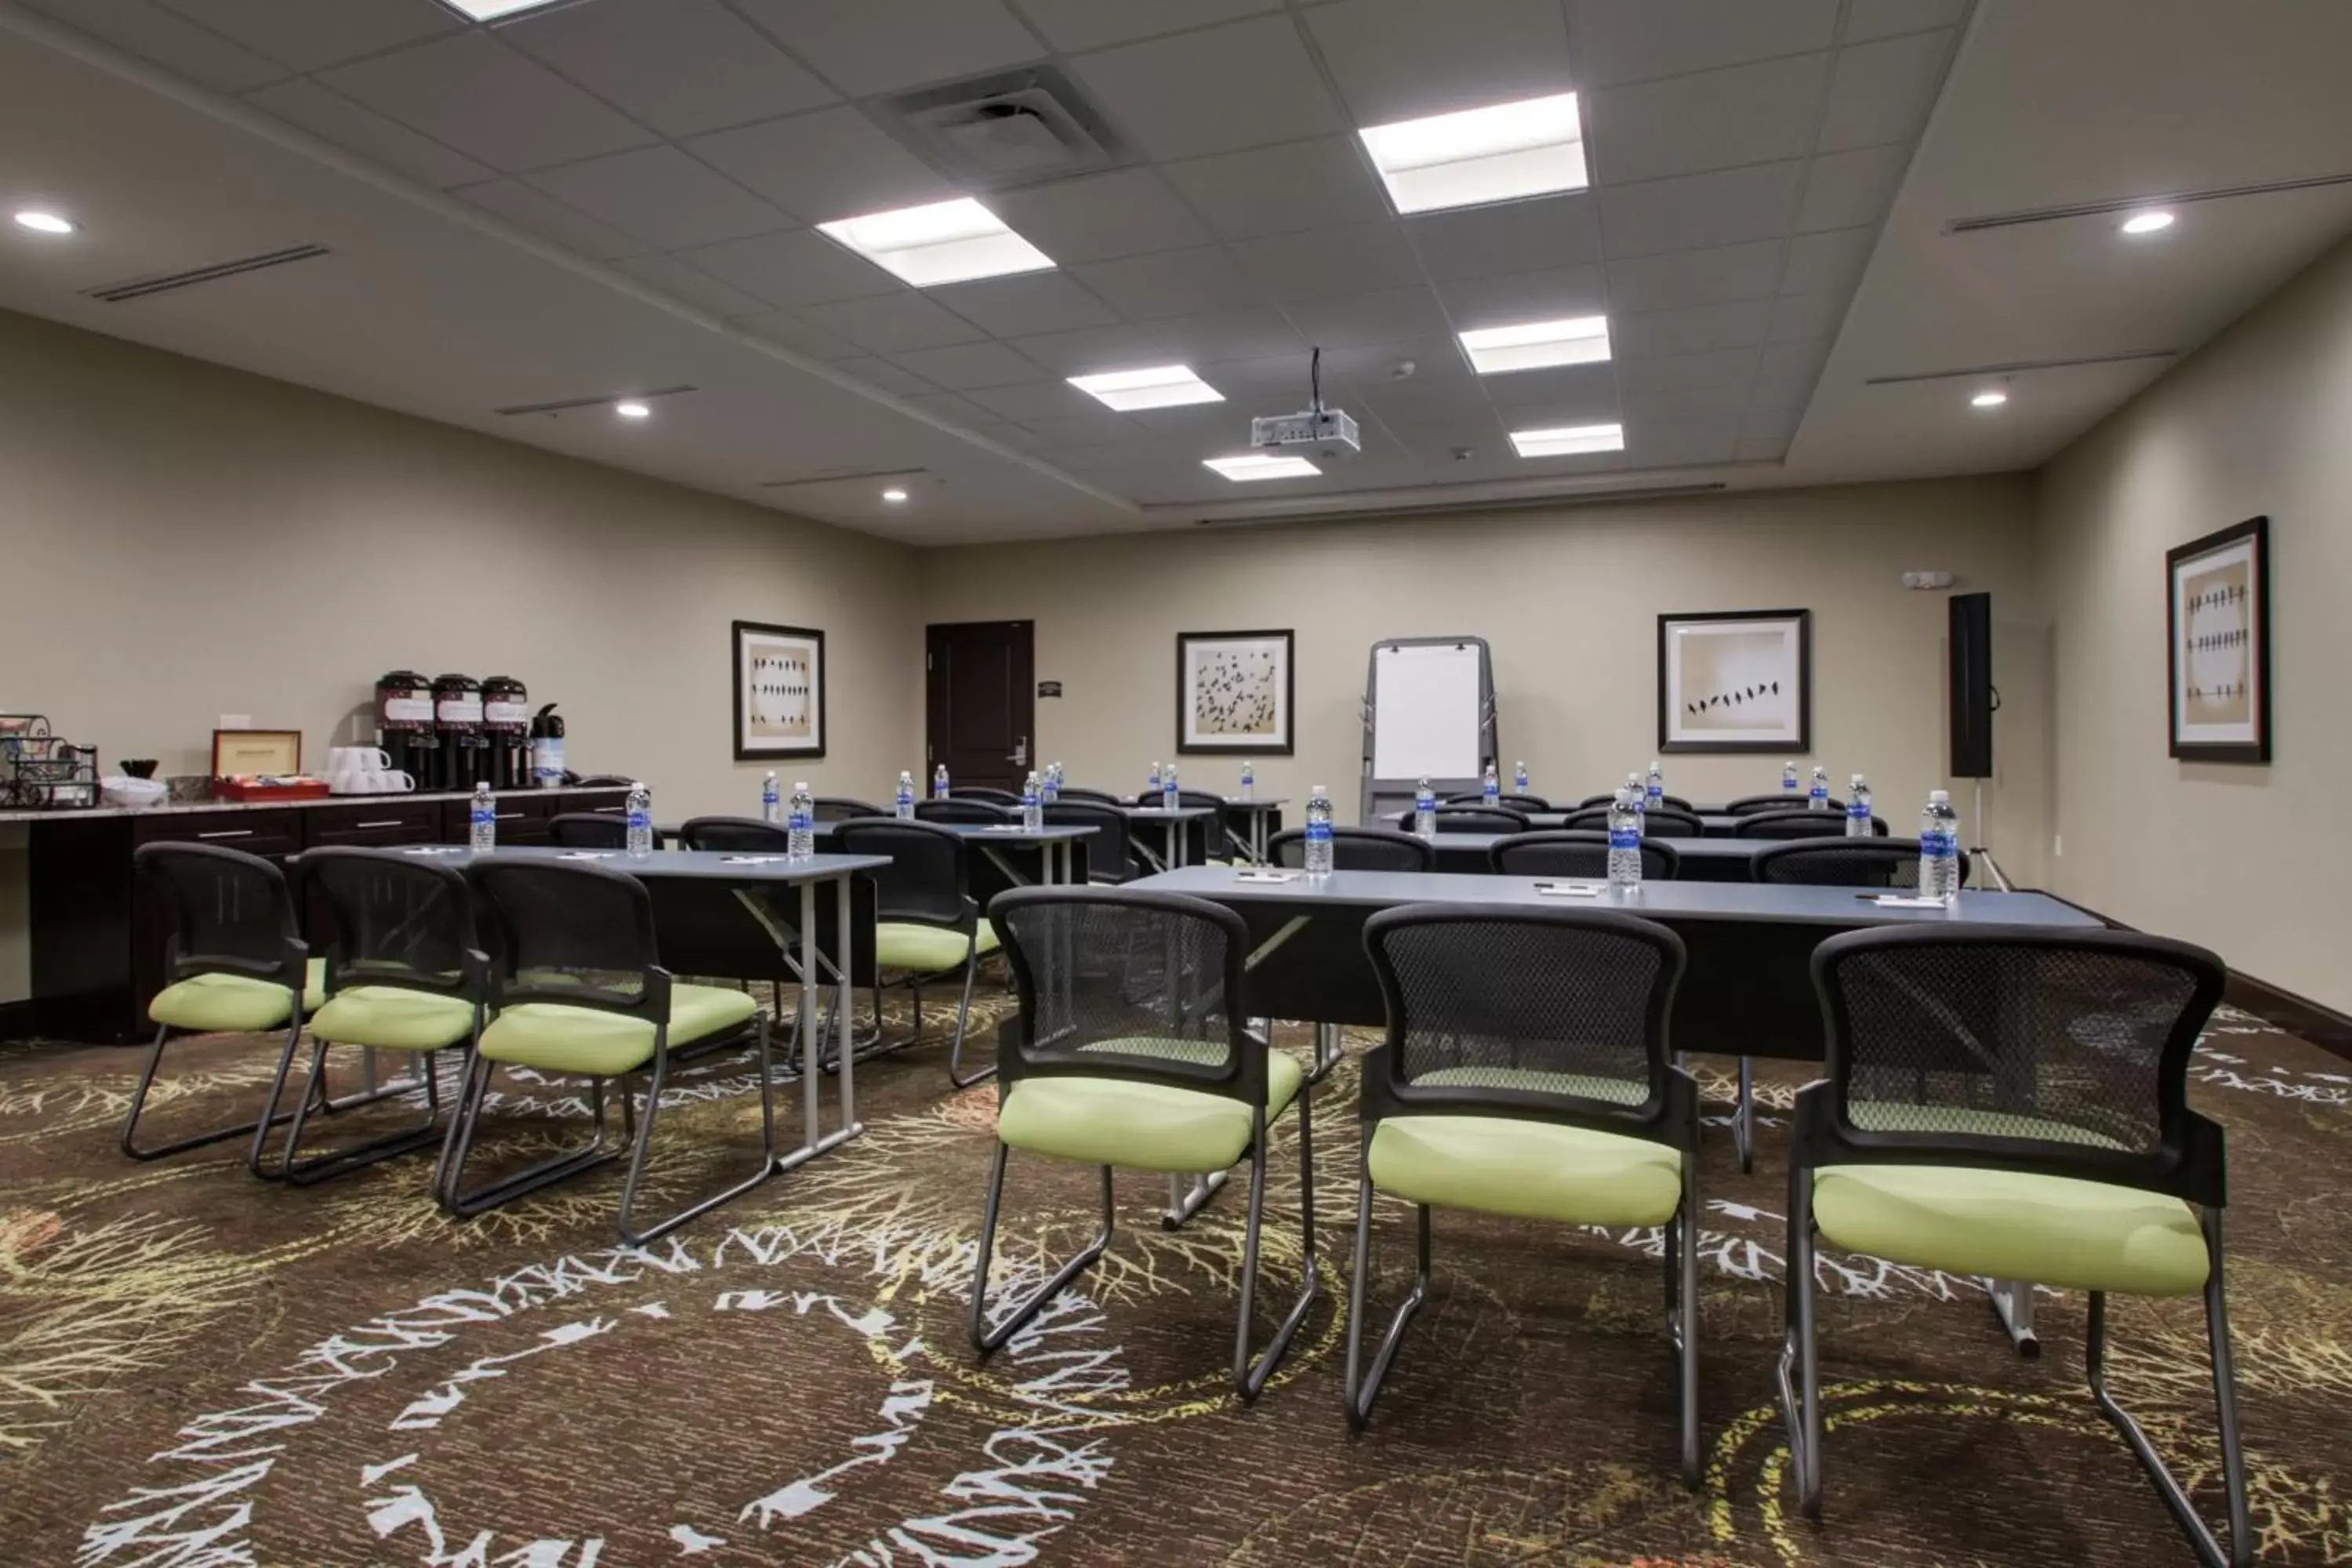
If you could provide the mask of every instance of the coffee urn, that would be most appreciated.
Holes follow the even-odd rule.
[[[557,704],[551,702],[541,709],[530,723],[531,765],[534,784],[540,789],[555,789],[568,782],[565,750],[566,730],[564,718],[554,711]]]
[[[488,750],[488,779],[495,791],[503,792],[531,786],[530,748],[531,716],[526,685],[516,678],[494,675],[482,681],[482,729]]]
[[[425,782],[436,773],[439,746],[435,728],[435,710],[432,682],[419,672],[399,669],[381,677],[375,686],[375,711],[377,743],[385,752],[392,769],[412,774],[420,789],[433,787]]]
[[[439,744],[438,770],[430,787],[420,778],[418,788],[469,792],[488,776],[488,743],[483,730],[483,686],[466,675],[450,673],[436,678],[432,684],[436,730]]]

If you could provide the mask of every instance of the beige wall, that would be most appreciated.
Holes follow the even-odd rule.
[[[2352,664],[2352,243],[2340,247],[2061,456],[2042,472],[2040,495],[2055,637],[2059,857],[2052,868],[2056,889],[2125,922],[2210,944],[2237,968],[2341,1010],[2352,1010],[2352,976],[2344,964],[2352,848],[2336,825],[2352,775],[2352,703],[2344,682]],[[2181,763],[2167,754],[2165,551],[2259,513],[2270,517],[2274,761],[2267,766]]]
[[[1360,764],[1360,704],[1370,644],[1394,636],[1466,634],[1488,638],[1496,662],[1503,753],[1529,761],[1537,793],[1577,796],[1606,788],[1655,751],[1655,616],[1661,612],[1809,606],[1814,613],[1813,755],[1838,781],[1866,772],[1897,832],[1907,831],[1945,765],[1945,595],[1902,589],[1903,570],[1941,568],[1995,595],[1996,678],[2007,701],[1998,729],[2000,777],[1986,787],[1987,833],[2013,878],[2039,879],[2048,837],[2047,620],[2036,585],[2031,483],[2015,477],[1730,496],[1467,517],[1211,531],[923,552],[919,561],[927,620],[1034,619],[1038,678],[1063,681],[1066,697],[1038,702],[1039,756],[1066,762],[1071,783],[1139,790],[1150,760],[1174,752],[1174,637],[1180,631],[1293,626],[1297,632],[1298,755],[1262,763],[1260,786],[1299,800],[1316,782],[1331,786],[1342,821],[1353,820]],[[1778,786],[1779,757],[1664,758],[1671,792],[1715,799]],[[1183,777],[1205,788],[1229,789],[1238,773],[1234,758],[1188,758]]]

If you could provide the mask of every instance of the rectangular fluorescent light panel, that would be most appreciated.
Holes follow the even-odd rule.
[[[1068,383],[1116,410],[1132,410],[1224,401],[1221,394],[1200,379],[1189,367],[1181,364],[1070,377]]]
[[[1622,425],[1613,423],[1589,426],[1511,432],[1510,438],[1518,456],[1522,458],[1616,451],[1623,449]]]
[[[451,8],[477,21],[488,22],[557,4],[560,0],[444,0]]]
[[[820,231],[917,288],[1052,268],[1056,264],[971,198],[958,199],[818,225]]]
[[[1588,182],[1576,94],[1569,93],[1363,129],[1359,132],[1400,214],[1491,203],[1584,188]]]
[[[1457,334],[1478,374],[1489,374],[1605,361],[1612,356],[1606,317],[1595,315],[1475,330]]]
[[[1321,471],[1307,459],[1296,456],[1251,455],[1204,459],[1204,465],[1231,480],[1241,482],[1317,475]]]

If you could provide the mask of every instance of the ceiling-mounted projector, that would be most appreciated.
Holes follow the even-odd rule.
[[[1321,398],[1319,381],[1319,347],[1313,350],[1310,363],[1310,407],[1296,414],[1254,417],[1250,440],[1254,448],[1299,455],[1311,451],[1315,456],[1329,459],[1355,457],[1361,451],[1359,424],[1343,410],[1325,408]]]

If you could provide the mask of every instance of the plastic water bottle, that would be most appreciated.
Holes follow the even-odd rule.
[[[910,771],[902,771],[899,775],[895,796],[895,816],[900,819],[911,819],[915,814],[916,793],[914,781]]]
[[[1812,771],[1808,799],[1808,808],[1815,810],[1828,810],[1830,803],[1830,788],[1828,775],[1824,767],[1817,765]]]
[[[625,846],[629,856],[644,856],[652,852],[654,846],[652,795],[648,787],[640,780],[633,784],[626,798]]]
[[[1637,773],[1629,773],[1624,788],[1633,816],[1634,831],[1637,838],[1646,837],[1646,814],[1647,797],[1641,775]]]
[[[1254,797],[1255,775],[1253,763],[1245,759],[1241,765],[1239,786],[1239,799],[1245,802],[1251,801]]]
[[[1850,837],[1868,837],[1874,835],[1872,817],[1872,793],[1863,774],[1857,773],[1852,776],[1847,808],[1846,836]]]
[[[1162,777],[1160,805],[1164,810],[1173,811],[1180,809],[1181,803],[1177,765],[1171,763],[1168,765]]]
[[[795,782],[791,798],[787,821],[788,836],[787,853],[793,859],[812,858],[815,853],[814,798],[807,782]]]
[[[1654,758],[1649,763],[1644,788],[1645,808],[1661,806],[1664,803],[1663,775],[1659,760]]]
[[[1781,778],[1781,788],[1783,792],[1793,795],[1800,789],[1800,783],[1796,763],[1792,760],[1784,762]]]
[[[1146,795],[1149,799],[1143,804],[1150,804],[1150,800],[1156,800],[1162,797],[1161,763],[1156,760],[1151,763],[1148,780]]]
[[[1958,890],[1958,823],[1946,790],[1932,791],[1922,815],[1918,837],[1920,851],[1918,890],[1921,897],[1937,899],[1948,905],[1954,903]]]
[[[1517,793],[1523,794],[1528,793],[1530,786],[1529,773],[1527,763],[1522,759],[1515,763],[1514,774],[1514,788]]]
[[[932,782],[932,797],[937,800],[944,800],[950,797],[950,773],[943,762],[935,767]]]
[[[1309,877],[1328,876],[1333,871],[1333,807],[1325,786],[1318,784],[1312,787],[1307,808],[1305,851],[1305,870]]]
[[[1496,765],[1490,760],[1485,767],[1482,781],[1482,798],[1485,804],[1491,806],[1499,805],[1500,792],[1498,774]]]
[[[1436,796],[1431,779],[1424,775],[1418,782],[1415,796],[1414,832],[1423,838],[1433,838],[1436,831]]]
[[[1637,805],[1641,797],[1637,789],[1629,786],[1615,793],[1609,818],[1608,880],[1613,890],[1638,891],[1643,879],[1641,813]]]
[[[777,773],[770,770],[766,774],[761,786],[761,817],[762,821],[772,824],[779,821],[781,814],[780,786]]]
[[[1022,825],[1024,828],[1033,832],[1044,827],[1044,786],[1037,773],[1033,770],[1026,776],[1022,794]]]
[[[479,783],[476,786],[469,806],[468,820],[468,848],[475,853],[488,853],[496,847],[496,799],[488,783]]]
[[[1057,802],[1064,764],[1057,761],[1049,763],[1042,783],[1042,804],[1050,805]]]

